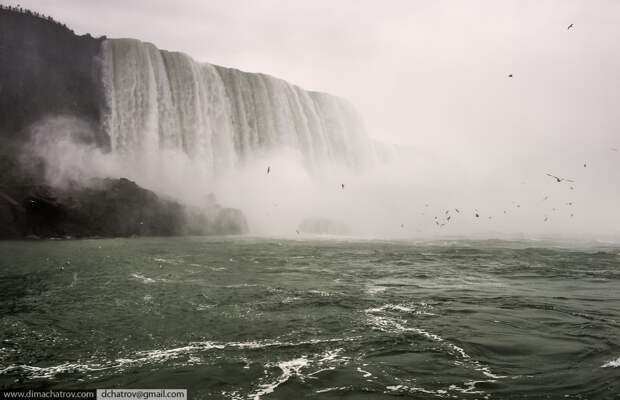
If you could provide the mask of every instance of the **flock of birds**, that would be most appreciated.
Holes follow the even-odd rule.
[[[443,221],[437,216],[434,217],[434,222],[436,226],[441,227],[445,226],[452,219],[451,210],[445,210],[445,217]],[[544,174],[554,179],[557,183],[568,182],[574,183],[575,181],[571,179],[564,178],[548,173]],[[475,218],[481,218],[481,213],[475,208],[473,214]],[[516,209],[522,206],[516,202],[512,202]],[[574,202],[572,201],[564,203],[568,206],[573,206]],[[545,214],[543,221],[547,222],[550,218]],[[550,196],[545,196],[542,201],[543,202],[548,200]],[[457,207],[453,210],[458,214],[460,214],[460,211]],[[570,212],[570,218],[574,217],[574,213]],[[570,186],[570,190],[574,190],[575,186]],[[553,207],[551,211],[557,211],[557,208]],[[503,214],[508,214],[507,210],[503,210]],[[491,215],[487,217],[490,220],[494,218]],[[401,228],[404,228],[404,224],[401,224]],[[425,204],[425,208],[429,206],[428,204]],[[584,164],[584,168],[588,165]]]
[[[439,216],[434,216],[434,224],[438,227],[442,227],[449,223],[453,218],[453,211],[457,214],[461,214],[461,210],[457,208],[445,210],[442,220]],[[575,180],[562,177],[549,173],[545,173],[546,176],[554,179],[556,183],[568,182],[574,184]],[[481,214],[478,209],[474,209],[473,216],[476,218],[481,218]],[[568,201],[564,205],[571,207],[575,204],[573,201]],[[521,208],[520,203],[513,202],[513,206],[516,208]],[[548,200],[550,196],[545,196],[540,202],[544,202]],[[267,174],[271,174],[271,166],[267,166]],[[550,218],[545,214],[543,221],[547,222]],[[619,152],[618,148],[613,147],[610,151]],[[341,182],[340,186],[343,191],[345,188],[345,184]],[[575,189],[575,185],[570,185],[569,187],[570,191]],[[489,220],[493,219],[493,215],[486,216]],[[570,217],[574,218],[574,213],[570,212]],[[406,224],[401,223],[400,227],[404,228]],[[584,163],[582,167],[587,168],[587,163]],[[425,204],[425,208],[429,208],[429,203]],[[557,211],[557,208],[553,207],[551,211]],[[507,210],[503,210],[503,214],[508,214]],[[300,234],[299,230],[296,230],[296,234]],[[423,211],[421,214],[426,215]]]
[[[449,223],[455,215],[451,213],[461,214],[461,211],[458,207],[453,209],[446,209],[441,218],[435,214],[433,222],[438,227],[442,227]],[[569,182],[567,183],[575,184],[574,180],[559,176],[549,173],[544,174],[553,179],[558,183]],[[473,218],[481,218],[481,214],[478,209],[474,209],[473,214]],[[568,201],[564,205],[571,207],[575,204],[573,201]],[[513,206],[516,208],[521,208],[520,204],[513,202]],[[550,196],[545,196],[540,202],[544,202],[548,200]],[[544,215],[543,221],[547,222],[549,219],[548,215]],[[567,28],[567,30],[571,30],[574,26],[572,22]],[[618,152],[619,148],[613,147],[610,151]],[[271,170],[271,166],[267,166],[267,174],[270,174]],[[343,191],[345,188],[345,184],[341,182],[340,186]],[[569,187],[570,191],[575,189],[575,185],[570,185]],[[489,220],[493,219],[493,215],[486,216]],[[514,75],[511,72],[508,77],[513,79]],[[582,168],[587,168],[588,163],[584,163]],[[570,212],[570,217],[574,218],[574,213]],[[404,228],[405,224],[401,222],[400,227]],[[557,211],[557,208],[553,207],[551,211]],[[503,210],[503,214],[508,214],[507,210]],[[429,208],[429,204],[425,204],[425,208]],[[423,211],[421,214],[426,215]],[[297,229],[297,234],[300,234]]]

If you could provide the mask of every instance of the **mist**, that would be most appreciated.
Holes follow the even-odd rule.
[[[52,169],[50,180],[57,183],[76,173],[82,176],[125,176],[148,188],[197,205],[212,191],[223,204],[244,210],[254,235],[293,235],[302,219],[314,216],[343,221],[356,236],[405,238],[423,236],[561,236],[603,238],[620,236],[620,181],[617,177],[620,159],[620,121],[616,107],[620,102],[620,52],[615,41],[620,35],[620,4],[610,1],[470,1],[396,1],[381,7],[375,2],[316,2],[295,5],[285,2],[186,2],[182,9],[156,0],[148,10],[114,1],[93,5],[76,2],[21,1],[22,6],[37,9],[67,23],[82,33],[106,34],[110,37],[134,37],[155,43],[159,48],[182,51],[199,60],[277,76],[308,89],[325,91],[349,99],[360,113],[370,137],[395,148],[390,159],[350,171],[336,164],[317,172],[308,169],[302,154],[286,147],[258,155],[216,177],[181,152],[173,151],[123,159],[69,139],[40,145]],[[547,173],[574,180],[575,184],[554,181]]]

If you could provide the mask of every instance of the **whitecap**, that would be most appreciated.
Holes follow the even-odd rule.
[[[0,370],[0,376],[15,371],[22,371],[27,373],[27,379],[53,379],[57,374],[68,373],[83,372],[100,371],[106,369],[105,366],[81,364],[79,363],[65,363],[54,366],[46,367],[41,367],[26,365],[12,365]]]
[[[265,367],[277,367],[282,371],[280,375],[276,377],[274,381],[267,383],[260,384],[258,390],[247,397],[256,400],[260,400],[262,396],[273,393],[276,388],[286,382],[291,378],[297,376],[300,380],[311,379],[317,374],[324,371],[335,369],[335,365],[346,363],[351,359],[348,357],[344,357],[340,355],[345,349],[340,348],[332,350],[328,350],[323,353],[312,356],[303,356],[291,360],[274,363],[268,363]],[[346,389],[346,387],[338,388],[334,387],[321,390],[315,393],[321,393],[336,390]],[[311,373],[305,374],[301,371],[314,366],[320,368]]]
[[[179,262],[174,260],[167,259],[161,258],[154,258],[153,260],[156,262],[164,263],[174,265],[179,264]]]
[[[366,378],[373,376],[371,375],[373,374],[369,372],[364,370],[360,367],[357,367],[357,371],[361,373],[362,373],[363,377]]]
[[[613,360],[608,362],[601,366],[601,368],[616,368],[620,367],[620,357],[619,357],[615,360]]]
[[[348,386],[343,386],[341,387],[329,387],[324,389],[316,390],[315,393],[326,393],[332,391],[334,391],[345,390],[349,388]]]
[[[380,316],[372,314],[369,317],[368,322],[376,328],[385,332],[408,332],[417,334],[435,342],[440,343],[451,353],[459,356],[459,358],[471,368],[482,373],[485,377],[496,379],[506,378],[508,376],[497,375],[492,372],[489,367],[484,365],[467,354],[464,349],[446,340],[438,335],[416,327],[406,327],[406,320],[392,318],[385,316]],[[455,361],[455,363],[460,363],[460,361]],[[366,309],[367,313],[370,311]]]
[[[137,279],[143,282],[144,283],[151,283],[155,282],[155,280],[151,278],[149,278],[141,274],[137,273],[132,273],[130,276],[135,279]]]
[[[248,396],[248,399],[252,397],[256,400],[260,400],[261,396],[273,393],[277,387],[286,382],[292,377],[301,375],[301,370],[309,365],[309,360],[305,357],[302,357],[277,363],[277,367],[283,372],[276,380],[276,381],[260,385],[258,391]]]
[[[166,349],[159,349],[140,351],[136,352],[129,356],[96,363],[85,364],[78,362],[69,362],[47,367],[43,367],[28,365],[12,365],[0,370],[0,375],[4,375],[14,371],[23,371],[29,379],[51,379],[61,373],[79,373],[111,370],[122,371],[128,368],[150,364],[165,362],[187,356],[189,364],[196,364],[200,360],[196,354],[207,351],[233,348],[244,350],[262,349],[273,347],[292,347],[357,340],[353,336],[351,338],[315,339],[297,342],[284,342],[273,340],[237,342],[215,342],[211,341],[191,342],[184,346]],[[320,354],[315,361],[318,365],[322,365],[337,362],[346,362],[349,358],[337,356],[343,349],[337,349]]]

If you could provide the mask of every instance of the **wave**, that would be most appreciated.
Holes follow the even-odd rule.
[[[616,368],[620,367],[620,357],[619,357],[615,360],[613,360],[606,363],[601,366],[603,368]]]
[[[141,274],[137,273],[133,273],[129,275],[135,279],[137,279],[143,282],[144,283],[152,283],[156,282],[156,280],[145,276]]]
[[[464,382],[464,387],[453,385],[448,389],[453,390],[458,390],[464,393],[483,393],[473,391],[477,383],[488,382],[494,382],[499,379],[507,378],[507,376],[494,374],[489,367],[474,359],[459,346],[448,341],[436,334],[417,327],[409,327],[406,320],[388,315],[376,315],[382,312],[389,311],[396,311],[410,313],[416,309],[402,305],[397,305],[387,304],[381,307],[364,310],[368,316],[367,322],[375,328],[388,333],[412,333],[425,338],[428,340],[441,344],[449,354],[455,355],[458,359],[453,361],[457,365],[466,366],[480,373],[485,377],[490,379],[485,380]],[[414,389],[402,387],[400,389],[404,390],[415,391]]]
[[[236,342],[217,342],[211,341],[191,342],[184,346],[167,349],[158,349],[134,352],[131,356],[118,358],[111,360],[104,360],[100,362],[83,363],[79,361],[62,363],[57,365],[46,367],[20,364],[12,365],[0,370],[0,376],[15,372],[21,373],[29,379],[52,379],[58,375],[69,373],[85,373],[105,371],[112,371],[121,372],[129,368],[166,362],[184,357],[191,357],[197,353],[213,350],[235,349],[240,350],[256,350],[269,348],[292,347],[351,341],[357,338],[333,338],[331,339],[317,339],[295,342],[283,342],[275,340]],[[323,357],[328,357],[320,360],[325,362],[335,358],[332,353],[324,353]],[[195,364],[195,356],[190,363]]]

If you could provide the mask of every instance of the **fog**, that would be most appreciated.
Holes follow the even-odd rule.
[[[398,151],[389,163],[379,163],[354,172],[334,165],[318,173],[304,168],[303,156],[288,148],[256,156],[235,170],[214,177],[183,154],[145,155],[143,159],[124,160],[69,139],[39,144],[44,157],[56,168],[49,178],[58,183],[76,177],[124,175],[153,190],[196,204],[209,192],[215,192],[221,204],[245,210],[254,234],[291,235],[304,217],[317,216],[344,221],[356,236],[395,237],[468,235],[537,237],[546,235],[598,238],[620,237],[620,151],[620,115],[616,110],[620,101],[620,48],[616,45],[620,34],[620,3],[613,1],[396,1],[287,2],[283,1],[185,1],[183,7],[164,1],[139,2],[19,1],[22,6],[49,14],[81,33],[136,38],[154,43],[160,48],[182,51],[199,60],[277,76],[308,89],[329,92],[349,99],[361,114],[370,136],[384,143],[396,144]],[[66,131],[79,128],[79,121],[45,121],[36,129]],[[575,183],[557,182],[545,173],[573,179]],[[452,218],[446,223],[446,209]]]

